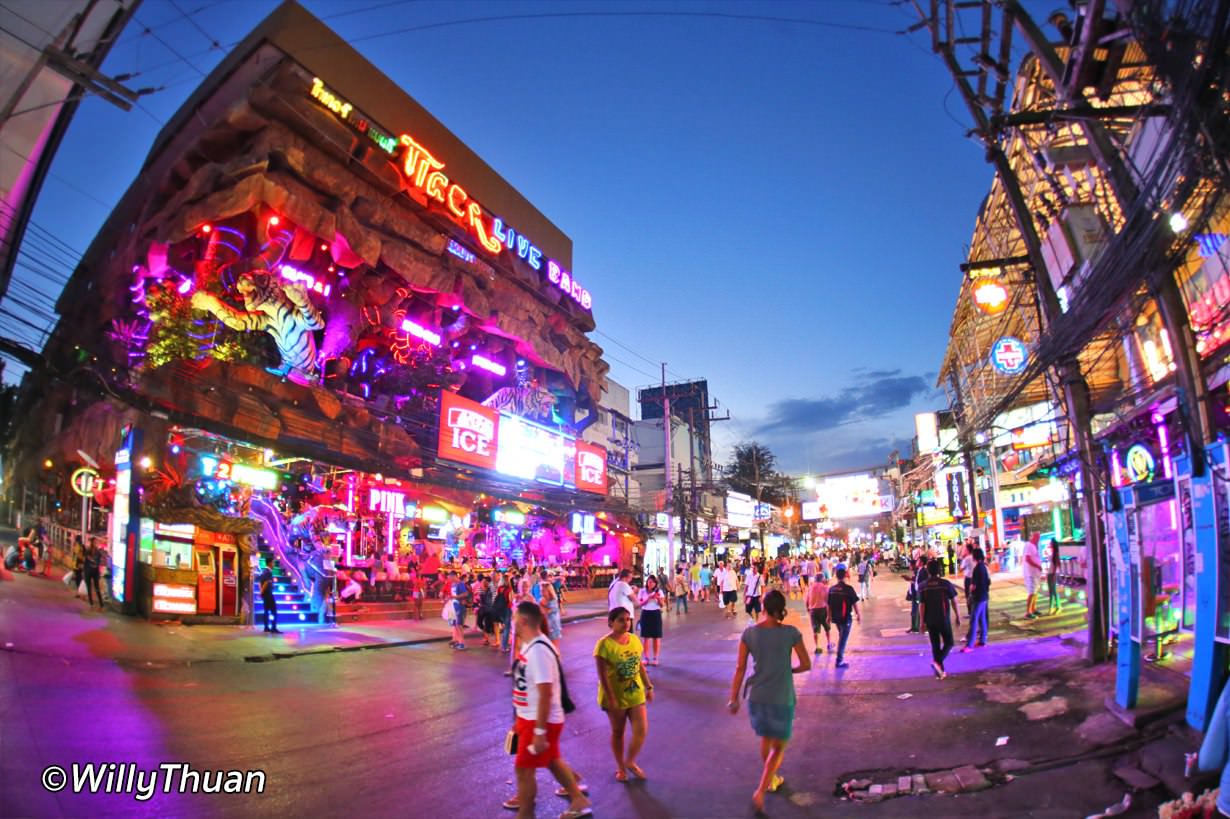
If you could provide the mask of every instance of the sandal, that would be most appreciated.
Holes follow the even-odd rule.
[[[776,792],[786,783],[783,777],[779,775],[775,775],[768,789],[769,792]]]
[[[566,788],[561,786],[556,789],[555,794],[557,797],[568,798],[569,794]],[[584,794],[588,794],[589,790],[588,784],[578,781],[577,786],[580,792]]]
[[[637,777],[643,780],[647,780],[647,777],[643,769],[635,763],[627,763],[627,770]]]
[[[582,817],[592,816],[593,812],[592,806],[588,806],[578,809],[570,809],[563,812],[559,815],[559,819],[579,819]]]
[[[514,796],[502,802],[502,807],[507,810],[515,811],[519,811],[520,805],[518,798]]]
[[[615,771],[615,780],[622,783],[626,783],[628,780],[628,776],[626,771]]]

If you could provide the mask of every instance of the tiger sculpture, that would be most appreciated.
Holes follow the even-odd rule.
[[[272,373],[283,376],[293,373],[305,379],[313,379],[317,373],[317,352],[314,332],[325,328],[325,324],[318,309],[312,304],[306,288],[300,283],[279,284],[270,276],[246,272],[239,276],[235,287],[244,300],[244,310],[239,310],[204,290],[193,293],[191,303],[193,308],[207,311],[233,330],[244,332],[266,331],[273,339],[281,357],[281,367],[268,369]]]

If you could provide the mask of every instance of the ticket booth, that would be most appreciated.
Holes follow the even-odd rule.
[[[215,550],[210,546],[198,546],[194,549],[195,561],[195,566],[197,573],[197,614],[217,614],[218,596],[218,567],[215,558]]]

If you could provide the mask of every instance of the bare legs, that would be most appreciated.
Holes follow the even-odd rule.
[[[517,800],[517,819],[534,819],[537,790],[536,768],[516,768]],[[568,793],[571,809],[578,810],[590,804],[588,798],[581,792],[576,774],[566,761],[561,758],[549,763],[548,768],[556,780]]]
[[[765,794],[774,788],[774,783],[783,760],[787,741],[773,738],[762,738],[761,747],[761,755],[764,765],[758,787],[753,796],[753,804],[759,810],[763,810]]]
[[[651,661],[656,664],[660,655],[660,650],[661,638],[645,638],[646,661]]]
[[[607,713],[611,728],[610,742],[613,755],[617,764],[616,778],[625,782],[628,771],[642,778],[646,778],[644,772],[637,763],[637,759],[646,739],[648,726],[647,710],[644,704],[628,709],[609,709]],[[625,749],[624,727],[631,722],[631,738]]]

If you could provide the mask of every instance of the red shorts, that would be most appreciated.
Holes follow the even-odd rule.
[[[536,722],[518,717],[516,723],[516,728],[518,739],[518,747],[514,763],[515,768],[545,768],[552,762],[560,758],[560,739],[564,725],[563,723],[554,724],[548,722],[546,738],[547,748],[540,754],[531,754],[529,750],[535,738],[534,733]]]

